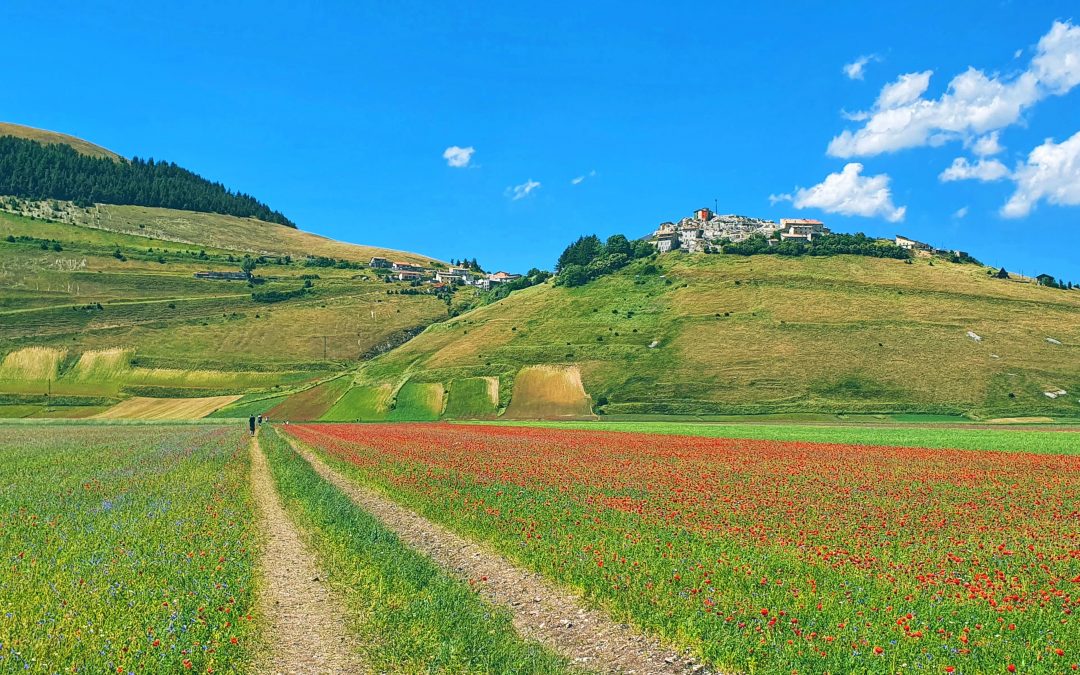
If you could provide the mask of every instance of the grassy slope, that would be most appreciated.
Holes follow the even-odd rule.
[[[1080,392],[1080,294],[988,277],[983,267],[919,260],[913,263],[848,256],[796,259],[675,254],[660,259],[664,276],[635,277],[636,266],[579,288],[536,287],[513,294],[510,298],[433,326],[411,342],[365,365],[357,379],[369,383],[400,381],[403,376],[447,383],[462,376],[500,375],[504,405],[511,380],[521,367],[534,364],[578,364],[589,395],[609,398],[608,412],[705,414],[822,411],[908,411],[1076,417],[1080,408],[1074,395],[1051,400],[1042,394],[1051,387]],[[985,338],[978,344],[965,335],[970,329]],[[1046,342],[1048,336],[1064,343],[1060,346]]]
[[[69,202],[47,201],[38,202],[23,201],[15,214],[49,219],[72,225],[140,238],[186,244],[190,246],[264,255],[290,255],[297,257],[315,255],[367,263],[373,255],[426,264],[437,262],[430,258],[413,253],[336,241],[319,235],[251,218],[153,207],[99,204],[87,209],[79,209]]]
[[[141,390],[143,394],[167,396],[206,393],[230,393],[293,383],[343,367],[404,330],[428,324],[447,315],[445,304],[431,296],[387,295],[388,286],[365,270],[307,268],[298,263],[261,265],[255,273],[270,280],[259,289],[293,290],[302,286],[301,274],[319,274],[308,296],[274,304],[254,303],[248,284],[194,279],[196,270],[238,270],[238,262],[228,262],[229,250],[167,241],[0,213],[0,358],[25,347],[51,347],[66,351],[59,379],[52,384],[53,392],[89,396],[116,396],[126,386],[173,388],[178,391]],[[81,353],[120,347],[133,351],[136,369],[108,379],[76,377],[75,366]],[[43,394],[49,389],[45,379],[8,378],[0,384],[0,393]],[[5,241],[8,235],[60,241],[63,251],[43,250],[35,243]],[[128,260],[121,261],[111,254],[119,246]],[[241,374],[220,376],[212,371]],[[191,372],[210,371],[193,378]],[[205,249],[208,259],[197,257]]]
[[[70,146],[78,152],[93,157],[107,157],[115,159],[121,158],[116,153],[86,141],[69,135],[6,122],[0,122],[0,136],[12,136],[38,142],[44,144],[65,144]]]

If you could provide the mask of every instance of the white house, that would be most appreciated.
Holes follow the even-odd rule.
[[[931,246],[928,244],[914,240],[898,234],[895,238],[895,244],[900,247],[907,250],[931,250]]]
[[[780,232],[781,240],[788,241],[788,240],[808,243],[812,241],[815,236],[830,233],[829,229],[825,227],[823,222],[815,219],[780,219]]]

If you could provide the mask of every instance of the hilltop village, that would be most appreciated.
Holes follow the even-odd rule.
[[[724,243],[737,244],[746,241],[755,236],[763,237],[773,246],[785,241],[809,244],[832,232],[821,220],[786,218],[775,221],[734,214],[720,215],[707,208],[700,208],[691,215],[676,222],[664,222],[647,239],[661,254],[680,249],[693,253],[720,253]],[[965,259],[969,255],[964,251],[940,249],[902,235],[897,235],[892,239],[875,239],[881,243],[890,243],[915,254],[955,255]]]

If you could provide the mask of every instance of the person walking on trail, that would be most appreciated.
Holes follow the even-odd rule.
[[[251,436],[255,436],[256,424],[256,418],[253,416],[249,416],[249,431]]]

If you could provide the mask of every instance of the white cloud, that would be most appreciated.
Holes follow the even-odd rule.
[[[460,147],[455,145],[447,148],[443,153],[442,157],[447,161],[447,165],[454,168],[466,168],[470,166],[472,157],[475,152],[475,148],[471,146],[467,147]]]
[[[920,98],[927,89],[933,72],[931,69],[920,73],[911,73],[902,75],[894,82],[887,84],[883,87],[875,104],[876,109],[890,109],[907,105]]]
[[[1032,62],[1032,70],[1044,86],[1053,94],[1064,94],[1080,83],[1080,26],[1074,26],[1069,22],[1061,22],[1055,21],[1050,31],[1041,38],[1037,46],[1037,53]]]
[[[1017,123],[1024,111],[1047,96],[1064,94],[1080,83],[1080,27],[1068,22],[1055,21],[1049,32],[1040,39],[1027,70],[1014,77],[1004,77],[972,68],[952,78],[945,93],[935,99],[924,98],[932,71],[905,74],[884,87],[860,129],[844,131],[829,143],[828,154],[838,157],[870,156],[926,145],[939,145],[952,140],[984,135]]]
[[[578,185],[582,183],[587,178],[595,177],[598,173],[594,170],[592,170],[586,174],[581,175],[571,179],[570,183],[573,185]]]
[[[770,205],[774,205],[781,202],[789,202],[793,201],[792,195],[788,193],[782,193],[778,194],[770,194],[768,198]]]
[[[969,211],[969,207],[965,206],[958,209],[955,213],[954,211],[953,217],[957,219],[962,219],[966,217]]]
[[[862,80],[864,77],[864,68],[872,61],[880,61],[879,57],[873,54],[869,55],[863,55],[859,57],[853,62],[843,66],[843,72],[849,79],[856,80]]]
[[[862,176],[863,164],[853,162],[845,165],[841,172],[829,174],[822,183],[809,188],[798,188],[793,196],[783,195],[772,195],[769,200],[790,198],[797,209],[815,207],[829,213],[838,213],[844,215],[856,215],[869,217],[880,216],[892,222],[902,221],[907,207],[895,207],[889,187],[890,178],[886,173],[873,176]]]
[[[963,157],[959,157],[939,175],[940,182],[947,182],[963,180],[977,180],[983,182],[990,182],[1000,180],[1009,176],[1009,170],[1003,163],[995,159],[979,159],[974,163]]]
[[[850,121],[860,122],[868,119],[872,116],[869,112],[861,111],[850,112],[844,109],[841,109],[841,117]]]
[[[1012,175],[1017,189],[1000,211],[1004,217],[1015,218],[1027,216],[1039,201],[1044,199],[1051,204],[1073,206],[1080,205],[1080,131],[1058,145],[1049,139],[1032,150],[1026,162],[1019,165]]]
[[[522,199],[530,195],[535,190],[541,187],[541,183],[530,179],[524,183],[507,189],[507,193],[514,201]]]
[[[999,131],[995,130],[989,134],[979,137],[971,144],[972,150],[975,154],[981,157],[989,156],[1001,153],[1004,149],[999,142]]]

